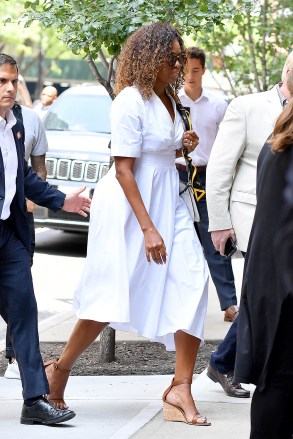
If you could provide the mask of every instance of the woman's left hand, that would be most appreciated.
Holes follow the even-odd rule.
[[[196,131],[191,130],[189,131],[187,131],[184,133],[182,141],[183,147],[186,147],[188,151],[188,153],[192,152],[195,149],[199,142],[199,138],[195,132]]]

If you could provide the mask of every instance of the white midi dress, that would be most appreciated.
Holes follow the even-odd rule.
[[[74,297],[74,305],[78,318],[110,323],[116,330],[135,331],[151,340],[165,343],[167,350],[175,350],[174,333],[178,330],[182,330],[203,340],[203,332],[207,303],[207,286],[208,272],[200,244],[186,206],[179,196],[179,184],[178,173],[175,166],[175,149],[182,147],[183,124],[174,102],[175,118],[174,124],[165,106],[154,92],[149,100],[143,100],[137,88],[134,86],[125,88],[114,100],[111,111],[111,152],[112,156],[136,157],[133,172],[145,206],[155,226],[163,238],[167,251],[167,263],[159,266],[153,262],[149,265],[146,259],[143,233],[123,191],[115,176],[115,165],[97,184],[92,201],[87,254],[84,269]]]

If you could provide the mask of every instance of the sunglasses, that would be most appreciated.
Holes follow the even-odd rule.
[[[175,66],[177,62],[178,61],[180,65],[184,65],[186,62],[187,58],[185,53],[184,52],[178,53],[180,54],[176,54],[172,52],[167,56],[167,61],[170,66],[171,67],[175,67]]]

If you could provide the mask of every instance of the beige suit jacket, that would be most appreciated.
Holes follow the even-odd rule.
[[[238,247],[241,251],[246,251],[253,220],[256,203],[256,179],[257,159],[263,145],[272,133],[276,119],[282,111],[282,107],[276,86],[269,91],[237,97],[229,105],[213,146],[207,169],[206,189],[210,231],[234,228],[236,235]]]

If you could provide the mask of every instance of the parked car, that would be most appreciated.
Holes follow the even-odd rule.
[[[110,151],[109,147],[110,137],[110,121],[109,114],[112,101],[105,89],[101,86],[84,84],[70,88],[60,95],[49,110],[44,119],[44,124],[49,146],[49,150],[46,155],[47,181],[55,187],[66,193],[70,192],[76,187],[86,186],[87,195],[92,196],[97,181],[105,175],[109,168]],[[88,232],[89,219],[73,213],[69,213],[62,210],[55,213],[37,205],[34,216],[36,226],[40,226],[69,231],[77,231]]]

